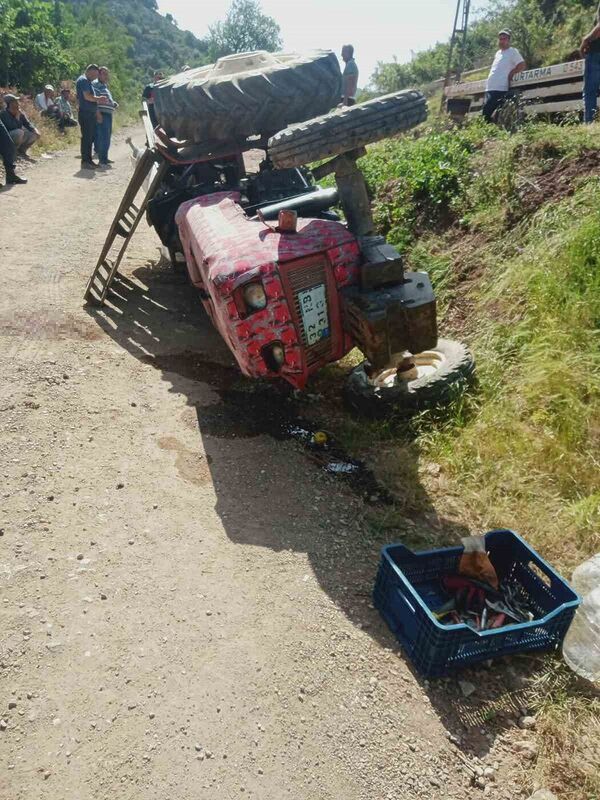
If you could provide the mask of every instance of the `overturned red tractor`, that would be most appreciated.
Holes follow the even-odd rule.
[[[355,410],[378,414],[397,408],[406,411],[449,400],[473,372],[473,360],[464,345],[438,338],[435,296],[427,273],[405,271],[401,254],[376,234],[366,184],[357,163],[368,143],[406,131],[427,119],[426,99],[417,91],[401,92],[305,120],[307,116],[331,107],[339,99],[340,75],[334,54],[323,52],[301,57],[253,53],[224,59],[211,69],[194,70],[159,84],[155,93],[160,130],[148,132],[149,148],[159,166],[147,197],[121,226],[121,237],[131,236],[144,209],[171,256],[175,269],[184,264],[205,308],[247,377],[282,378],[302,390],[311,374],[358,347],[367,358],[348,375],[346,398]],[[87,299],[103,302],[121,257],[110,261],[106,246],[86,292]],[[266,151],[257,173],[247,175],[242,154],[254,148]],[[316,181],[332,173],[338,189],[321,189]]]

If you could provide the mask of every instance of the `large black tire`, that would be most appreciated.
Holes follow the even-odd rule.
[[[473,378],[475,366],[473,356],[463,344],[449,339],[439,339],[435,349],[414,357],[417,363],[434,363],[435,370],[413,380],[398,380],[393,386],[378,385],[368,377],[366,369],[367,362],[362,363],[351,371],[346,383],[344,393],[347,405],[354,411],[370,417],[382,418],[395,413],[401,416],[409,416],[423,409],[446,405],[456,398],[465,387]]]
[[[188,71],[160,82],[155,89],[155,109],[159,122],[169,135],[202,143],[210,142],[237,141],[253,135],[269,135],[287,125],[327,112],[340,101],[341,74],[337,58],[333,52],[318,50],[305,55],[262,52],[239,54],[219,59],[216,64]]]
[[[420,91],[410,90],[384,96],[350,107],[339,109],[329,114],[281,130],[268,140],[269,155],[275,166],[279,168],[298,166],[340,154],[413,128],[427,118],[427,105],[425,96]]]

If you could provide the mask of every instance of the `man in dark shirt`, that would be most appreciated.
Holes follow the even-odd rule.
[[[30,146],[40,138],[40,134],[20,108],[20,98],[15,95],[8,94],[3,97],[6,104],[6,109],[0,113],[0,119],[8,132],[19,154],[25,155]]]
[[[345,106],[352,106],[356,104],[357,88],[359,73],[358,67],[354,58],[354,46],[350,45],[344,45],[341,52],[342,58],[345,63],[342,79],[342,104]]]
[[[581,52],[585,59],[584,88],[583,92],[585,109],[584,114],[584,121],[591,124],[596,116],[598,105],[598,94],[600,90],[600,5],[599,5],[595,21],[595,26],[583,39],[581,45]]]
[[[155,71],[153,75],[153,82],[147,85],[143,90],[142,97],[146,102],[148,107],[148,114],[152,123],[153,128],[155,128],[159,125],[154,107],[154,92],[155,84],[163,80],[164,77],[162,71]]]
[[[23,184],[27,183],[27,179],[21,177],[16,174],[16,148],[13,141],[8,132],[4,124],[0,120],[0,154],[2,158],[6,175],[6,184]]]
[[[81,131],[81,169],[96,169],[97,165],[92,158],[92,148],[96,131],[96,112],[99,105],[106,103],[106,98],[95,94],[92,84],[98,77],[98,65],[92,63],[86,67],[85,72],[76,80],[76,90],[79,109],[78,114],[78,120]]]

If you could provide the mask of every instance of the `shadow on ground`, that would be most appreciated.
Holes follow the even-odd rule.
[[[193,409],[217,497],[216,510],[230,539],[237,543],[306,553],[322,589],[354,624],[367,632],[384,647],[395,648],[401,660],[405,657],[370,602],[380,547],[400,538],[410,547],[418,544],[423,525],[442,545],[455,542],[469,531],[440,515],[419,480],[417,448],[407,448],[411,460],[404,471],[407,492],[420,497],[421,510],[404,531],[378,530],[364,521],[369,512],[390,500],[366,470],[357,475],[325,470],[331,459],[350,462],[343,453],[315,451],[308,443],[311,431],[318,429],[318,407],[305,416],[306,400],[298,399],[288,387],[251,381],[242,377],[230,353],[205,314],[195,289],[182,277],[159,263],[151,262],[134,271],[134,280],[119,276],[104,308],[86,307],[87,312],[113,340],[136,358],[157,368],[173,392],[183,395]],[[512,725],[527,705],[528,677],[535,669],[536,659],[523,659],[460,673],[457,677],[428,682],[416,675],[450,737],[458,737],[462,751],[481,757],[488,752],[497,735]],[[336,502],[337,525],[320,525],[306,487],[318,494],[339,497],[341,484],[342,498]],[[293,442],[275,450],[260,447],[262,435]],[[309,481],[298,475],[298,457],[290,458],[289,446],[301,449]],[[284,529],[273,521],[281,518],[281,498],[284,493],[291,524]],[[476,691],[465,699],[456,678],[473,683]],[[203,395],[192,387],[209,385],[212,391]],[[347,496],[347,513],[342,509]]]

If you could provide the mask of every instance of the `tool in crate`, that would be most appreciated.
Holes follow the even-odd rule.
[[[527,599],[518,585],[502,584],[499,589],[495,589],[490,585],[476,580],[457,575],[442,577],[440,583],[449,598],[441,607],[433,611],[435,618],[447,624],[458,624],[462,622],[478,630],[501,627],[507,622],[525,622],[535,619],[534,613],[529,607]]]

